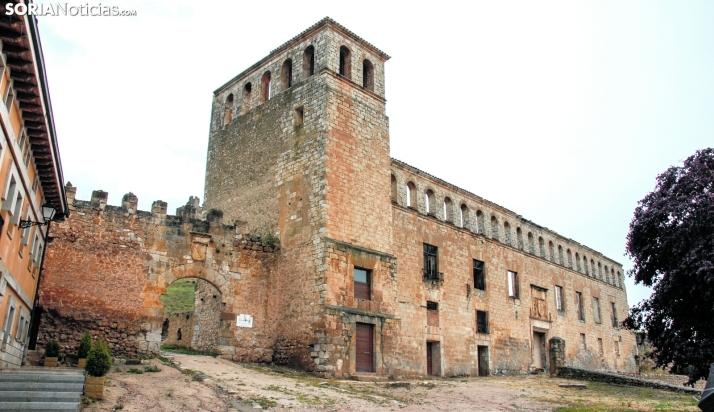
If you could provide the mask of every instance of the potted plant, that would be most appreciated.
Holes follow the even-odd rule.
[[[92,338],[89,333],[85,333],[82,338],[78,347],[78,368],[85,368],[86,360],[87,356],[93,345]]]
[[[58,359],[60,352],[60,346],[58,342],[54,340],[47,341],[45,348],[45,353],[44,366],[49,367],[57,367],[58,363]]]
[[[104,388],[106,376],[112,365],[113,361],[107,345],[101,336],[88,352],[85,367],[87,374],[85,378],[84,395],[94,399],[103,399],[104,395]]]

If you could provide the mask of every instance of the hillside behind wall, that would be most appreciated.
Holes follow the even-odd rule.
[[[137,211],[137,198],[131,194],[125,195],[121,207],[106,205],[107,193],[95,190],[90,201],[74,200],[75,188],[68,184],[67,191],[72,214],[65,222],[53,224],[41,282],[40,301],[43,311],[38,342],[42,347],[48,339],[56,339],[71,354],[85,332],[105,336],[115,357],[158,353],[164,312],[159,297],[175,279],[191,277],[205,280],[220,290],[220,334],[216,341],[218,351],[226,358],[244,361],[272,361],[276,349],[282,361],[306,365],[309,360],[307,327],[311,314],[292,304],[290,296],[311,293],[300,280],[304,271],[295,269],[295,255],[280,251],[279,246],[264,244],[239,224],[227,225],[221,223],[222,212],[212,210],[206,213],[207,220],[198,219],[198,199],[192,198],[187,206],[178,209],[178,216],[166,215],[166,203],[159,201],[153,203],[151,212]],[[237,314],[250,314],[253,318],[253,328],[237,328],[236,321]],[[276,268],[280,268],[281,284],[275,283]]]

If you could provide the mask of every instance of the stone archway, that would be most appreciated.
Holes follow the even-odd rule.
[[[196,301],[203,310],[194,311],[190,319],[184,319],[182,323],[191,324],[188,334],[185,326],[181,327],[182,342],[191,342],[190,346],[182,343],[181,345],[204,351],[218,351],[218,346],[223,346],[223,350],[230,350],[226,343],[221,341],[221,337],[230,333],[234,318],[222,315],[227,308],[232,308],[234,296],[233,286],[229,279],[227,271],[219,271],[207,266],[202,262],[194,262],[176,266],[160,274],[153,274],[147,283],[142,294],[144,301],[145,317],[146,321],[142,326],[146,343],[140,343],[147,351],[158,354],[163,338],[165,317],[164,305],[161,301],[160,296],[164,295],[168,286],[179,279],[195,279],[197,283],[202,282],[202,286],[197,288]],[[177,328],[171,327],[171,318],[169,318],[168,335],[174,334],[178,337]],[[196,334],[192,333],[197,325],[202,332]]]
[[[220,291],[212,284],[202,279],[194,278],[183,278],[175,281],[166,288],[167,293],[159,298],[164,302],[164,318],[162,324],[162,345],[177,346],[205,352],[215,352],[219,343],[221,324],[222,300]]]

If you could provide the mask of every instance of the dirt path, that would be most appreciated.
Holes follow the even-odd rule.
[[[657,391],[589,384],[587,390],[562,389],[557,384],[569,381],[539,376],[461,378],[403,382],[392,388],[386,383],[378,383],[320,379],[291,369],[264,365],[238,364],[222,359],[203,356],[174,355],[174,368],[156,359],[139,366],[117,366],[108,377],[106,400],[85,406],[85,411],[109,411],[119,409],[126,411],[212,411],[268,409],[272,411],[396,411],[415,412],[438,411],[551,411],[560,406],[588,406],[614,410],[661,410],[662,405],[671,406],[671,410],[697,410],[690,398]],[[148,365],[159,366],[160,372],[136,374],[130,372],[131,367],[141,371]]]

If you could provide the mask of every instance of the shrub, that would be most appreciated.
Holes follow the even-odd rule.
[[[48,357],[59,357],[60,351],[60,346],[58,342],[54,340],[51,340],[46,344],[45,349],[45,356]]]
[[[85,333],[80,342],[78,349],[78,358],[86,358],[93,345],[92,337],[89,333]]]
[[[89,375],[97,377],[104,376],[108,373],[112,365],[113,361],[107,345],[103,338],[101,336],[95,345],[93,345],[88,354],[85,369]]]

